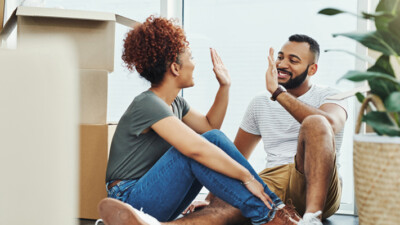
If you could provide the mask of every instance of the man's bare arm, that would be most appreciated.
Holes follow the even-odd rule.
[[[332,103],[327,103],[318,108],[313,107],[306,104],[302,102],[295,97],[290,94],[291,93],[284,92],[277,97],[277,101],[300,123],[307,117],[311,115],[319,115],[323,116],[328,120],[332,127],[334,132],[336,133],[340,132],[343,128],[346,120],[347,115],[345,110],[340,106],[336,104]]]
[[[235,138],[234,143],[235,145],[245,158],[248,159],[255,148],[256,146],[259,142],[261,138],[261,135],[255,135],[247,132],[240,128],[239,128]]]

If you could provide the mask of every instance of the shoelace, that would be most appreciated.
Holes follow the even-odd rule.
[[[103,223],[103,220],[102,219],[98,219],[97,221],[96,219],[95,225],[98,225],[100,221],[101,222]]]

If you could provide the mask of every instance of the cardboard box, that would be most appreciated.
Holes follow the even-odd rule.
[[[108,72],[104,70],[80,70],[80,123],[85,124],[107,124],[107,101],[108,79]]]
[[[4,22],[5,10],[5,0],[0,0],[0,31],[2,30]]]
[[[71,225],[77,223],[76,219],[78,211],[78,135],[79,122],[78,73],[76,69],[75,56],[66,42],[60,40],[56,43],[48,43],[49,48],[45,49],[33,45],[29,48],[13,50],[0,49],[0,116],[3,120],[1,124],[0,134],[1,140],[0,172],[2,179],[0,187],[0,216],[1,224],[14,225],[19,224],[56,225]],[[63,43],[64,48],[59,48],[58,43]]]
[[[79,208],[79,218],[92,219],[100,219],[97,209],[97,205],[99,201],[107,196],[105,185],[105,177],[110,145],[114,133],[117,125],[109,125],[105,124],[103,125],[80,125],[80,163]]]
[[[90,11],[84,11],[61,9],[30,7],[21,6],[16,9],[7,22],[0,34],[2,40],[6,39],[17,24],[17,32],[18,46],[22,45],[32,37],[40,37],[44,48],[47,42],[56,36],[61,36],[71,38],[75,43],[78,51],[79,69],[91,69],[106,70],[112,72],[114,68],[115,23],[118,23],[132,28],[137,22],[136,21],[116,14]]]

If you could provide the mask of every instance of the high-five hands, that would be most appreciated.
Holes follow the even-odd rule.
[[[215,50],[216,49],[210,48],[210,52],[213,65],[213,70],[220,85],[221,86],[230,86],[231,82],[231,79],[227,69],[223,63],[221,59]]]
[[[266,87],[267,89],[271,94],[275,92],[275,91],[278,87],[278,74],[275,61],[274,58],[274,49],[272,48],[269,49],[269,54],[268,59],[269,65],[266,74]]]

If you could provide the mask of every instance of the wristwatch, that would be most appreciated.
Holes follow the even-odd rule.
[[[270,99],[273,101],[276,101],[276,99],[278,96],[279,95],[283,92],[286,92],[286,90],[283,86],[279,85],[278,84],[278,88],[275,90]]]

